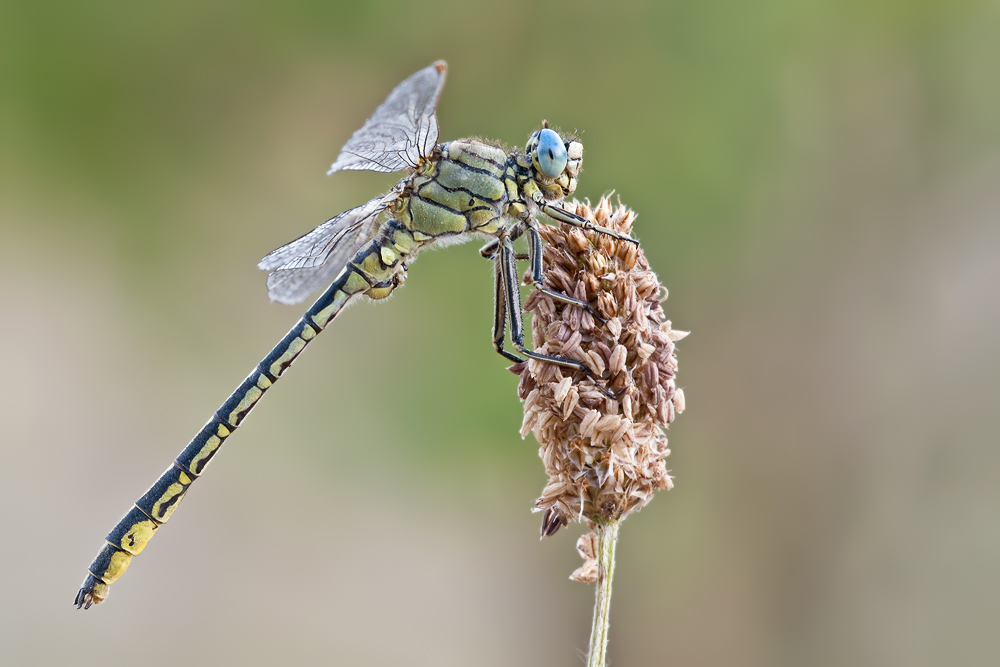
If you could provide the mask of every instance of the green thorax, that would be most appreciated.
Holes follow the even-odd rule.
[[[415,239],[425,241],[472,232],[494,234],[500,228],[509,200],[508,186],[513,184],[508,163],[508,154],[500,148],[474,140],[459,140],[439,145],[439,152],[426,161],[411,178],[405,193],[397,201],[393,213],[413,234]]]

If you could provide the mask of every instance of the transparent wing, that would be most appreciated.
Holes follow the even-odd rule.
[[[360,129],[353,134],[327,173],[331,174],[340,170],[366,170],[390,172],[417,166],[421,157],[427,157],[436,145],[439,133],[435,110],[446,77],[447,67],[445,61],[438,61],[412,75],[396,87]]]
[[[267,278],[268,295],[271,300],[286,304],[294,304],[302,301],[312,293],[332,282],[362,245],[373,237],[377,231],[379,214],[398,196],[398,190],[394,189],[388,193],[373,199],[363,205],[342,213],[320,225],[312,231],[265,256],[258,265],[260,269],[273,272]]]

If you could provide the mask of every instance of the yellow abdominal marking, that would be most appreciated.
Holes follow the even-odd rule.
[[[307,341],[300,337],[298,337],[290,343],[285,352],[279,359],[270,366],[269,370],[270,374],[276,377],[280,376],[285,366],[297,356],[306,345]],[[303,335],[306,333],[304,329]]]
[[[226,419],[230,423],[235,425],[239,423],[244,413],[248,411],[263,394],[262,390],[258,387],[251,387],[246,393],[242,399]]]
[[[198,465],[201,461],[206,459],[222,444],[222,440],[217,436],[211,436],[203,447],[191,461],[190,466],[193,470],[199,470],[200,466]],[[219,429],[221,430],[225,428],[220,424]]]
[[[124,573],[131,561],[132,555],[123,551],[117,551],[111,558],[109,565],[105,571],[96,575],[106,583],[108,584],[112,583]]]
[[[157,524],[151,519],[134,523],[122,538],[119,544],[113,545],[133,555],[138,555],[144,548],[155,532]]]

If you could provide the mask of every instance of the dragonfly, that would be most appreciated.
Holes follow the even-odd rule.
[[[270,300],[295,305],[328,284],[327,289],[219,408],[161,476],[110,531],[75,598],[76,608],[88,608],[105,600],[112,585],[170,517],[191,486],[261,398],[309,344],[353,301],[363,296],[382,301],[405,282],[408,268],[422,248],[481,237],[490,240],[479,252],[494,263],[493,346],[497,352],[515,363],[523,359],[504,347],[508,324],[512,346],[524,356],[578,370],[602,386],[587,366],[576,360],[537,353],[525,347],[517,261],[529,261],[533,286],[560,301],[575,305],[599,317],[588,303],[546,288],[542,268],[542,242],[538,229],[540,215],[637,244],[636,240],[563,210],[560,203],[575,190],[582,163],[583,146],[574,138],[563,138],[545,122],[531,134],[524,151],[506,150],[498,144],[470,138],[440,143],[436,107],[447,76],[447,63],[439,60],[401,82],[343,147],[328,175],[342,170],[405,171],[404,177],[386,193],[330,219],[303,236],[267,254],[257,266],[268,272],[267,287]],[[515,253],[514,241],[523,236],[527,241],[527,253]]]

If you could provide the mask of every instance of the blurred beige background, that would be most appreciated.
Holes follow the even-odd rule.
[[[516,380],[490,348],[491,270],[471,245],[426,254],[390,303],[357,305],[316,342],[231,441],[173,519],[97,609],[79,613],[70,604],[101,539],[302,311],[268,303],[257,259],[330,216],[382,192],[394,178],[361,173],[323,174],[342,144],[399,80],[439,57],[451,65],[439,112],[443,140],[476,134],[521,146],[543,118],[582,135],[586,151],[579,195],[594,199],[613,189],[640,214],[636,230],[671,296],[665,307],[677,328],[694,330],[678,352],[689,408],[670,431],[676,486],[623,526],[609,656],[614,665],[994,665],[1000,662],[1000,449],[995,425],[1000,391],[1000,4],[994,1],[769,1],[509,3],[449,2],[156,3],[0,2],[0,342],[4,355],[0,402],[0,563],[7,593],[0,609],[0,663],[13,665],[118,664],[580,665],[589,629],[593,589],[571,581],[577,525],[540,544],[531,506],[544,480],[533,441],[520,441]]]

